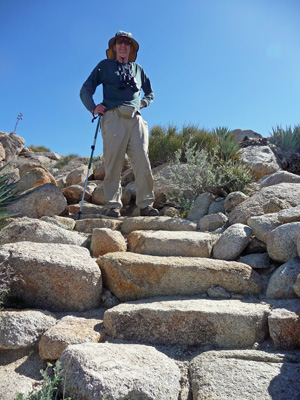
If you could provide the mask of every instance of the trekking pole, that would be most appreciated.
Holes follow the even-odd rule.
[[[93,143],[91,147],[92,150],[91,155],[89,161],[87,174],[86,178],[83,192],[81,202],[80,208],[78,214],[78,219],[79,221],[82,211],[83,203],[86,189],[89,175],[89,173],[92,163],[93,155],[95,148],[97,136],[100,129],[100,122],[102,114],[99,114],[98,116],[98,121],[96,129]],[[97,117],[94,117],[92,121],[93,122]]]

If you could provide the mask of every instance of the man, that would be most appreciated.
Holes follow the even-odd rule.
[[[135,177],[136,203],[140,210],[140,216],[155,216],[159,215],[158,209],[153,208],[154,195],[153,188],[153,179],[148,154],[148,129],[147,124],[142,118],[140,109],[148,106],[153,100],[154,96],[150,81],[141,66],[135,62],[139,46],[130,33],[119,31],[108,43],[109,47],[106,52],[107,58],[101,61],[92,72],[82,87],[80,93],[81,100],[87,109],[95,115],[102,114],[101,123],[101,129],[103,140],[103,150],[105,169],[105,177],[103,185],[105,198],[107,205],[106,216],[119,217],[122,206],[121,197],[122,193],[121,182],[121,172],[126,152],[130,159]],[[103,88],[103,103],[96,105],[93,99],[96,88],[102,84]],[[141,88],[145,94],[141,100]]]

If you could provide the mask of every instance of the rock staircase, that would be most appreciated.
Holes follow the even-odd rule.
[[[100,227],[115,223],[114,228],[120,229],[128,244],[128,251],[111,253],[98,257],[97,262],[101,269],[104,286],[117,296],[122,303],[107,310],[104,314],[103,323],[108,340],[125,343],[187,348],[197,349],[199,356],[189,363],[188,381],[189,390],[181,390],[180,399],[269,399],[273,398],[286,399],[287,391],[281,389],[282,395],[270,396],[269,388],[276,376],[274,370],[266,375],[264,383],[256,394],[254,381],[260,378],[260,368],[268,363],[276,368],[284,364],[277,353],[273,341],[277,343],[276,349],[284,349],[284,340],[278,345],[278,337],[283,334],[278,332],[279,326],[276,322],[271,333],[268,322],[274,305],[266,300],[263,285],[260,275],[248,265],[238,262],[212,259],[212,249],[219,236],[198,232],[195,223],[188,221],[165,217],[147,218],[137,217],[120,220],[102,219],[77,223],[76,229],[80,229],[87,224]],[[239,371],[235,371],[235,385],[221,379],[223,371],[216,368],[214,374],[206,376],[203,381],[204,372],[198,376],[197,371],[200,367],[206,369],[205,363],[213,359],[217,365],[224,358],[240,363],[240,368],[248,366],[254,388],[245,390],[243,383],[247,378]],[[288,398],[300,398],[300,388],[296,377],[300,359],[298,353],[289,377],[291,384]],[[277,306],[284,309],[286,303],[282,301]],[[287,377],[281,378],[279,373],[278,382]],[[218,386],[214,380],[222,382]],[[229,384],[231,393],[226,388]]]
[[[92,239],[97,230],[112,230],[119,233],[127,243],[127,251],[117,251],[94,257],[101,271],[104,288],[113,294],[119,301],[106,309],[96,309],[81,313],[65,313],[60,315],[61,320],[45,332],[39,343],[39,354],[43,359],[60,360],[64,369],[69,373],[66,377],[68,395],[74,400],[88,399],[133,400],[143,399],[168,400],[227,400],[231,399],[246,400],[295,400],[300,398],[300,351],[285,351],[293,348],[293,341],[299,341],[300,331],[299,322],[291,310],[298,312],[297,300],[270,301],[266,298],[265,287],[259,273],[248,265],[238,262],[213,258],[213,247],[220,235],[197,231],[197,225],[190,221],[166,217],[133,217],[114,219],[83,214],[73,230]],[[0,367],[0,399],[3,392]],[[105,376],[106,383],[100,381]]]

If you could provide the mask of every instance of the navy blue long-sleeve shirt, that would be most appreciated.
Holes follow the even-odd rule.
[[[102,84],[103,88],[103,100],[102,102],[107,108],[109,110],[121,105],[127,105],[132,106],[139,110],[141,100],[145,101],[147,106],[154,100],[154,94],[149,79],[140,65],[134,62],[130,62],[126,64],[122,64],[116,61],[116,60],[104,59],[97,65],[83,85],[80,92],[80,97],[83,103],[88,110],[91,111],[96,107],[93,97],[97,87]],[[132,75],[136,80],[139,90],[135,93],[129,85],[125,85],[125,89],[121,90],[120,87],[120,75],[122,75],[124,71],[128,74]],[[144,93],[144,97],[141,99],[141,88]]]

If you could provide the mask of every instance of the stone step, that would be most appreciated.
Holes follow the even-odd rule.
[[[140,230],[156,230],[179,231],[197,231],[197,224],[191,221],[179,218],[163,217],[131,217],[129,218],[124,218],[122,223],[121,230],[123,234],[127,235],[133,231]]]
[[[209,233],[189,231],[169,231],[162,230],[158,231],[134,231],[129,234],[127,238],[130,250],[136,253],[160,256],[171,256],[194,257],[202,257],[209,258],[211,254],[214,243],[217,241],[218,237]]]
[[[101,270],[104,285],[121,301],[127,301],[158,296],[191,295],[205,294],[211,287],[220,286],[228,292],[228,298],[231,294],[246,295],[259,295],[262,291],[262,285],[260,276],[249,266],[245,264],[233,261],[225,261],[206,258],[190,257],[164,257],[144,255],[128,252],[116,252],[107,254],[98,258],[97,262]]]
[[[300,354],[268,352],[253,350],[221,350],[205,352],[194,358],[190,364],[189,368],[193,395],[193,399],[227,400],[231,399],[244,400],[295,400],[299,399],[300,387],[299,373],[300,363]]]
[[[221,348],[225,349],[232,348],[250,348],[256,343],[262,343],[268,334],[268,325],[267,321],[270,310],[270,306],[266,304],[243,302],[239,300],[213,300],[178,297],[176,298],[159,298],[123,303],[105,312],[103,321],[107,335],[113,338],[146,344],[163,345],[189,345],[208,346],[212,348]]]

